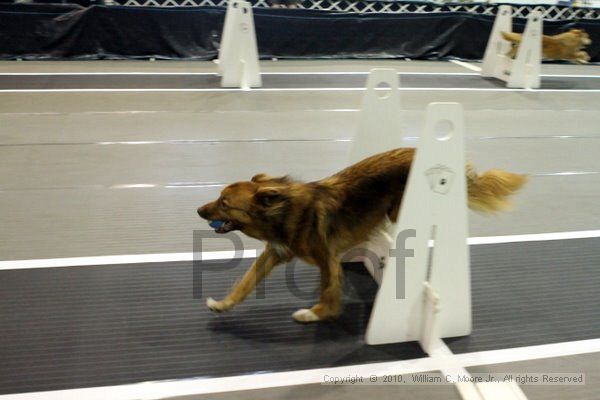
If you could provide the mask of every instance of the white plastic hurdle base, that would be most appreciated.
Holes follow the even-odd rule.
[[[251,3],[241,0],[229,0],[223,30],[218,62],[218,71],[222,78],[221,87],[238,87],[247,90],[253,87],[262,87],[262,81],[259,66],[257,46],[252,7]]]
[[[490,381],[473,383],[474,381],[468,371],[459,363],[454,355],[440,338],[432,340],[429,356],[436,359],[441,366],[440,369],[441,375],[445,377],[448,382],[454,383],[456,389],[463,400],[527,400],[526,396],[515,382],[504,382]]]
[[[397,71],[393,69],[376,68],[371,70],[367,80],[366,89],[362,99],[358,128],[355,134],[352,147],[349,156],[349,165],[353,164],[373,155],[395,148],[409,147],[403,140],[402,132],[404,131],[401,114],[401,98],[399,90],[400,81]],[[386,264],[392,240],[391,224],[387,225],[368,242],[351,249],[342,259],[346,261],[359,261],[364,263],[367,269],[379,284],[381,280],[381,268]],[[410,146],[415,145],[409,142]]]
[[[517,54],[514,60],[506,55],[511,47],[510,43],[503,39],[502,32],[512,32],[512,7],[507,5],[503,5],[499,8],[485,52],[481,73],[482,77],[493,77],[505,81],[508,88],[525,88],[530,89],[539,88],[541,83],[540,76],[542,52],[542,29],[543,21],[542,14],[538,11],[532,11],[528,17],[526,27],[519,45]]]

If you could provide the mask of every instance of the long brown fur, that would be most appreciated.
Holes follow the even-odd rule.
[[[589,54],[582,49],[592,43],[589,36],[584,30],[578,29],[571,29],[570,31],[552,36],[543,35],[542,40],[542,57],[546,59],[557,60],[567,60],[576,62],[582,64],[588,63],[590,59]],[[522,39],[522,35],[518,33],[508,32],[502,32],[503,38],[512,43],[512,47],[506,55],[514,59],[517,53],[519,45]]]
[[[342,272],[339,259],[342,253],[365,241],[389,219],[393,222],[397,220],[400,204],[414,154],[414,149],[396,149],[370,157],[323,180],[305,183],[296,181],[288,177],[270,177],[264,174],[256,175],[249,181],[235,183],[226,187],[218,199],[199,208],[198,213],[203,219],[227,221],[226,230],[239,230],[249,236],[267,242],[266,248],[245,275],[222,301],[207,300],[208,306],[214,311],[220,312],[229,310],[241,302],[270,271],[275,266],[296,257],[319,267],[321,271],[321,294],[319,302],[309,310],[301,310],[293,315],[297,321],[306,322],[338,317],[341,307]],[[526,180],[525,176],[493,169],[479,176],[469,164],[466,169],[469,205],[472,209],[489,213],[504,210],[508,205],[508,197],[522,187]]]

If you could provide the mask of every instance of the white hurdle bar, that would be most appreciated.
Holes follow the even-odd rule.
[[[365,253],[359,255],[380,286],[374,303],[365,337],[367,344],[373,345],[417,341],[431,357],[443,359],[446,366],[444,373],[452,377],[462,400],[527,400],[520,388],[514,383],[486,383],[460,382],[456,377],[468,374],[443,342],[442,338],[470,335],[472,327],[470,268],[468,239],[468,206],[464,144],[464,126],[462,105],[455,103],[430,103],[427,108],[424,131],[419,140],[403,196],[398,222],[387,226],[378,237],[363,245]],[[350,162],[355,162],[371,155],[403,146],[400,99],[396,70],[371,70],[363,100],[359,126],[350,154]],[[354,260],[359,250],[353,249],[341,259]],[[371,264],[375,262],[383,263],[383,269]],[[377,258],[373,261],[366,253],[375,254]],[[390,87],[391,91],[381,91],[382,86]]]
[[[508,88],[523,88],[530,89],[539,88],[541,83],[540,74],[541,70],[542,48],[543,18],[541,12],[532,10],[527,19],[527,23],[516,56],[514,60],[506,55],[511,47],[510,43],[503,39],[502,32],[512,33],[512,7],[507,5],[503,5],[499,8],[485,52],[481,73],[482,77],[492,77],[505,81]]]
[[[218,61],[218,73],[222,76],[221,87],[234,87],[246,90],[255,87],[261,87],[262,83],[258,58],[257,44],[251,3],[243,0],[230,0],[227,7],[220,45]]]

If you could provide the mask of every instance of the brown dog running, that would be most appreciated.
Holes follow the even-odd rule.
[[[245,299],[262,279],[276,266],[297,257],[320,268],[321,276],[321,292],[319,302],[310,309],[300,309],[292,315],[297,322],[317,321],[338,317],[341,307],[342,270],[339,259],[342,253],[355,246],[364,242],[389,219],[394,223],[397,219],[401,200],[415,151],[411,149],[397,149],[370,157],[332,176],[319,181],[306,183],[295,181],[288,177],[270,177],[264,174],[255,175],[250,181],[237,182],[226,187],[217,200],[198,208],[198,213],[203,219],[225,221],[218,233],[239,230],[249,236],[266,242],[266,248],[243,277],[222,301],[207,300],[208,307],[215,312],[228,311]],[[468,165],[467,173],[469,208],[485,212],[504,210],[508,205],[507,197],[518,190],[525,182],[525,176],[497,170],[490,170],[480,176]]]
[[[589,54],[581,49],[592,43],[590,37],[584,30],[578,29],[571,29],[570,31],[560,34],[552,36],[543,35],[542,42],[542,56],[544,59],[557,60],[567,60],[576,62],[581,64],[585,64],[589,62],[590,58]],[[517,53],[519,44],[522,38],[522,34],[502,32],[503,39],[512,42],[512,48],[506,55],[514,59]]]

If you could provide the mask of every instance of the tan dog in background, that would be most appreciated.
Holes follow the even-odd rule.
[[[576,62],[581,64],[585,64],[589,62],[590,58],[589,54],[581,49],[591,44],[591,40],[586,31],[579,29],[571,29],[570,31],[560,34],[552,36],[543,35],[542,40],[542,56],[544,59],[559,60],[567,60]],[[512,48],[506,55],[512,58],[515,58],[522,38],[522,34],[509,32],[502,32],[503,38],[512,43]]]
[[[199,216],[207,220],[224,222],[216,231],[222,233],[237,230],[267,243],[264,251],[222,301],[207,300],[208,307],[215,312],[228,311],[245,299],[262,279],[276,266],[297,257],[320,268],[321,276],[321,292],[319,302],[309,309],[300,309],[292,315],[297,322],[319,321],[337,317],[341,310],[342,280],[341,255],[351,248],[364,242],[389,220],[396,222],[403,193],[415,152],[414,149],[397,149],[370,157],[332,176],[319,181],[306,183],[295,181],[288,177],[270,177],[264,174],[255,175],[250,181],[238,182],[225,187],[218,199],[197,209]],[[507,208],[507,197],[519,189],[525,182],[525,176],[493,169],[479,176],[469,165],[467,169],[468,200],[470,208],[486,212],[494,212]]]

